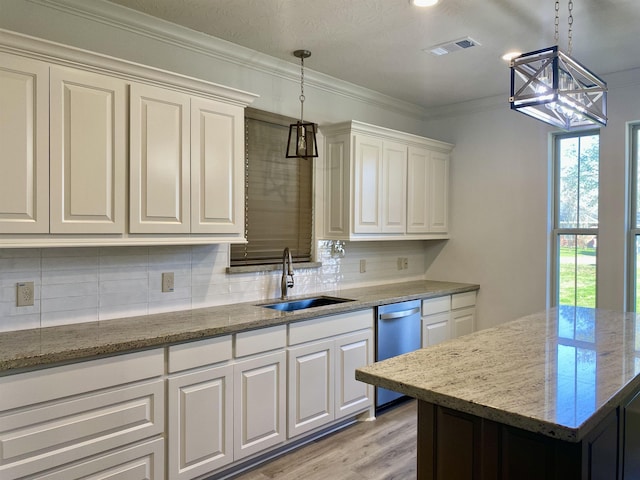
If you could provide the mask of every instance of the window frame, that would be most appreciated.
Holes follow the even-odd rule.
[[[640,149],[638,144],[640,141],[640,122],[629,124],[628,131],[629,172],[630,176],[629,201],[629,215],[628,220],[629,224],[627,242],[628,247],[627,264],[627,310],[633,312],[637,311],[636,307],[637,301],[636,294],[637,290],[638,256],[636,245],[637,238],[640,237],[640,222],[637,221],[639,192],[640,185],[638,182],[638,178],[640,158]]]
[[[601,134],[600,129],[586,129],[577,131],[551,133],[551,142],[552,180],[552,189],[551,196],[552,206],[551,210],[552,214],[550,248],[551,254],[550,295],[551,306],[558,306],[560,299],[560,263],[559,258],[560,252],[559,245],[561,235],[594,235],[599,239],[599,221],[598,228],[561,228],[558,226],[560,214],[560,172],[559,145],[562,139],[582,137],[597,135],[600,143]],[[595,307],[597,308],[598,301],[597,296],[597,288],[598,252],[596,249],[596,292]],[[598,211],[600,208],[600,178],[598,178]],[[598,167],[600,167],[600,155],[598,161]]]

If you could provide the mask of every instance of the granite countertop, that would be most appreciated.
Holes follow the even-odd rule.
[[[626,397],[640,388],[640,318],[636,314],[584,308],[558,307],[544,312],[523,317],[494,328],[481,331],[431,347],[373,364],[356,370],[356,379],[403,393],[421,400],[565,441],[578,442]]]
[[[350,299],[354,301],[290,312],[285,312],[264,308],[258,305],[275,301],[258,301],[197,309],[54,327],[0,333],[0,375],[49,366],[63,362],[77,361],[97,356],[121,353],[277,325],[322,316],[358,310],[401,301],[434,297],[477,290],[479,285],[425,280],[326,292],[316,295],[331,296]],[[304,297],[290,296],[291,300]]]

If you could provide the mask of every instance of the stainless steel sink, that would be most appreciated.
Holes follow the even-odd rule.
[[[311,308],[315,307],[324,306],[353,301],[353,300],[341,298],[324,296],[316,297],[271,303],[259,305],[263,307],[283,311],[293,311]]]

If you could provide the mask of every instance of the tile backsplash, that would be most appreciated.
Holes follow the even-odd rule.
[[[229,249],[227,245],[208,245],[204,246],[175,246],[25,249],[0,249],[0,331],[6,331],[94,321],[250,301],[263,301],[279,297],[281,272],[227,274]],[[332,258],[330,242],[319,240],[316,259],[322,263],[321,268],[295,269],[295,285],[290,292],[292,296],[315,294],[342,289],[390,282],[423,279],[425,275],[425,245],[423,241],[347,242],[345,257]],[[33,306],[16,307],[16,283],[34,281],[35,299]],[[163,293],[161,287],[162,272],[174,272],[175,287],[173,292]],[[408,258],[407,269],[398,270],[398,257]],[[360,273],[360,260],[366,260],[366,272]]]

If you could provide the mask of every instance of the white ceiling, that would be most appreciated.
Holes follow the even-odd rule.
[[[555,0],[442,0],[432,9],[418,9],[404,0],[111,0],[110,1],[299,65],[292,52],[297,49],[309,49],[312,53],[304,67],[428,108],[497,95],[509,96],[509,67],[500,57],[508,50],[517,49],[525,52],[554,45]],[[573,57],[600,76],[640,66],[640,0],[574,0]],[[480,46],[438,57],[422,51],[427,47],[468,36],[478,42]],[[567,0],[560,0],[560,49],[567,50]]]

